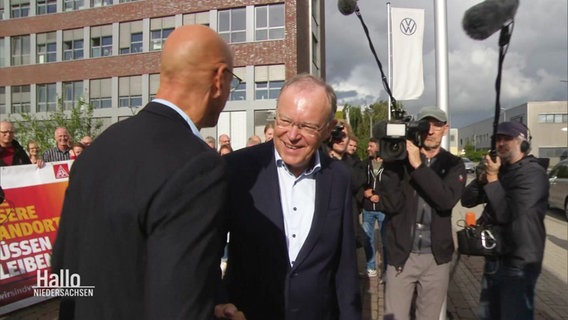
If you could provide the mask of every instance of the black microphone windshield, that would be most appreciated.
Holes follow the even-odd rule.
[[[357,0],[338,0],[338,10],[344,15],[349,15],[355,12],[357,8]]]
[[[487,0],[472,7],[465,12],[462,25],[466,33],[472,38],[478,40],[484,40],[499,30],[513,19],[519,4],[519,0]]]

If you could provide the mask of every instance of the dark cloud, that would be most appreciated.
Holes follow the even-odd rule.
[[[505,108],[515,107],[528,101],[549,100],[568,100],[568,84],[562,81],[568,80],[568,17],[567,0],[541,0],[537,1],[521,1],[516,15],[513,34],[503,68],[501,106]],[[493,116],[495,101],[494,83],[497,74],[498,46],[498,32],[484,41],[473,40],[466,35],[460,23],[466,10],[481,1],[467,0],[448,0],[447,7],[449,78],[449,110],[453,127],[461,127]],[[381,83],[381,76],[358,18],[354,15],[344,16],[338,12],[335,0],[326,3],[326,47],[327,79],[338,92],[342,92],[338,103],[368,104],[378,100],[386,100],[386,94]],[[421,105],[436,105],[436,84],[434,10],[434,1],[415,0],[391,1],[392,7],[424,8],[426,22],[423,54],[425,91],[419,100],[403,101],[409,113],[416,114]],[[359,0],[358,5],[384,69],[387,74],[387,24],[386,1]]]

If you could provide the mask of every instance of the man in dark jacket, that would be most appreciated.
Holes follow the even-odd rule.
[[[387,265],[385,311],[386,315],[398,319],[409,319],[413,294],[416,289],[416,319],[438,319],[447,291],[449,280],[450,264],[454,250],[451,223],[452,209],[459,200],[465,186],[466,176],[464,161],[440,147],[442,138],[449,130],[446,113],[436,107],[424,107],[419,113],[418,119],[429,121],[429,130],[421,134],[422,146],[418,147],[409,139],[406,144],[407,158],[402,160],[384,162],[384,169],[381,181],[381,200],[378,208],[390,217],[386,226]]]
[[[14,138],[14,129],[12,123],[5,121],[0,121],[0,166],[8,166],[15,165],[32,164],[27,154],[21,145]]]
[[[489,155],[482,160],[486,171],[468,185],[462,197],[462,205],[472,207],[482,203],[487,203],[478,223],[488,223],[500,226],[506,250],[502,256],[486,258],[478,315],[479,319],[534,319],[534,289],[541,270],[546,236],[544,218],[548,205],[549,182],[546,171],[539,160],[531,155],[527,155],[530,149],[528,130],[521,122],[504,122],[498,125],[496,140],[497,157],[493,160]]]

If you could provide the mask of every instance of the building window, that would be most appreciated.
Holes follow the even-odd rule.
[[[567,123],[568,121],[568,114],[539,114],[539,122],[542,123]]]
[[[220,36],[228,43],[237,43],[246,41],[246,12],[245,8],[234,8],[227,10],[222,10],[218,11],[218,24],[217,29]]]
[[[101,37],[91,38],[91,57],[95,58],[93,57],[110,56],[112,53],[112,36],[105,36]]]
[[[4,12],[5,11],[4,8],[4,2],[2,1],[0,1],[0,21],[3,20]]]
[[[63,60],[65,61],[82,59],[84,56],[84,52],[83,29],[76,29],[74,30],[65,30],[63,36]]]
[[[156,96],[157,92],[159,88],[159,82],[160,78],[159,74],[150,74],[149,77],[149,99],[150,101],[154,99]]]
[[[63,106],[64,110],[69,110],[73,108],[77,103],[79,101],[83,98],[83,81],[76,81],[72,82],[63,82]]]
[[[107,25],[103,26],[91,27],[91,57],[93,58],[112,55],[112,25]]]
[[[30,38],[29,34],[24,36],[15,36],[11,38],[11,66],[25,65],[30,63]]]
[[[55,82],[50,84],[40,84],[36,85],[37,97],[37,103],[36,112],[49,112],[56,111],[57,100],[56,87]]]
[[[30,85],[24,85],[20,86],[11,86],[11,103],[12,101],[11,109],[11,113],[29,113],[31,110]]]
[[[254,76],[255,82],[255,100],[270,99],[276,99],[285,81],[285,65],[271,65],[269,66],[255,66],[254,70],[255,74]]]
[[[29,16],[30,4],[29,0],[11,0],[10,3],[11,8],[10,6],[11,11],[10,16],[12,18],[16,18],[25,17]]]
[[[123,77],[119,78],[119,107],[123,107],[134,108],[142,106],[142,93],[141,76],[132,76],[130,77]]]
[[[110,77],[105,79],[100,79],[90,80],[90,96],[89,100],[94,109],[112,108],[112,83]]]
[[[268,99],[277,99],[279,92],[283,85],[285,81],[264,81],[260,82],[255,82],[255,100]]]
[[[137,53],[142,52],[143,46],[143,40],[142,21],[136,21],[132,22],[120,23],[119,49],[119,53],[122,54]]]
[[[122,3],[135,2],[139,0],[119,0],[119,3]]]
[[[228,99],[231,100],[246,100],[246,69],[244,68],[234,68],[232,72],[242,80],[238,87],[231,91]]]
[[[255,41],[280,39],[284,39],[284,4],[276,4],[272,5],[260,6],[255,7]]]
[[[56,39],[56,32],[51,32],[49,33],[43,33],[37,35],[37,63],[41,64],[49,62],[56,62],[56,52],[57,48]]]
[[[91,9],[92,8],[100,7],[104,6],[108,6],[113,4],[113,0],[90,0]]]
[[[5,87],[0,87],[0,114],[6,114],[6,102]]]
[[[201,12],[195,13],[184,14],[183,19],[183,25],[196,24],[198,24],[208,26],[210,25],[209,13],[210,12],[206,11],[205,12]]]
[[[63,3],[64,11],[73,11],[83,9],[85,8],[84,0],[63,0]]]
[[[53,13],[56,13],[57,9],[57,1],[55,0],[37,0],[37,6],[36,13],[37,15],[41,15]]]
[[[153,51],[157,50],[161,50],[164,42],[169,35],[174,29],[175,25],[175,21],[174,17],[166,17],[162,18],[156,18],[151,20],[150,27],[150,50]]]
[[[5,51],[5,40],[4,38],[0,38],[0,67],[2,67],[6,66],[6,61]]]

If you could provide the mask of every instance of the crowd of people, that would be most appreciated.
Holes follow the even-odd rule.
[[[92,142],[91,136],[85,136],[78,142],[73,142],[66,128],[62,127],[55,128],[54,137],[56,142],[56,146],[49,148],[42,153],[38,142],[33,140],[28,141],[25,149],[15,138],[16,131],[13,124],[3,119],[0,123],[0,166],[5,166],[31,164],[35,164],[42,168],[45,162],[50,162],[70,160],[76,159]]]
[[[480,319],[532,319],[534,312],[534,289],[542,264],[545,234],[543,221],[547,203],[548,184],[545,171],[530,154],[528,128],[513,122],[500,123],[497,133],[496,156],[483,158],[486,171],[466,186],[467,176],[462,159],[441,148],[442,138],[449,133],[448,114],[436,107],[422,107],[416,119],[427,122],[429,129],[421,133],[420,146],[408,139],[404,159],[383,161],[380,150],[381,134],[371,138],[367,146],[367,158],[359,159],[356,153],[358,141],[347,122],[334,118],[337,108],[337,96],[329,84],[314,75],[299,74],[286,81],[277,100],[275,119],[264,128],[265,139],[251,135],[245,148],[233,151],[229,135],[203,138],[198,130],[215,126],[232,89],[233,57],[230,48],[218,34],[206,26],[192,25],[178,28],[169,35],[160,57],[160,86],[155,99],[136,115],[105,130],[93,145],[89,136],[73,144],[65,127],[54,130],[57,144],[40,155],[38,143],[30,142],[25,150],[15,139],[12,123],[0,121],[0,165],[16,165],[82,158],[72,168],[52,257],[53,272],[64,270],[81,276],[81,284],[95,286],[95,297],[65,297],[61,300],[60,319],[159,319],[361,319],[362,307],[356,248],[363,247],[366,258],[364,277],[380,277],[385,284],[385,319],[438,319],[447,293],[454,246],[451,223],[452,208],[460,201],[467,206],[486,204],[481,220],[501,225],[509,250],[496,257],[487,258],[480,302]],[[381,247],[375,247],[377,223]]]

